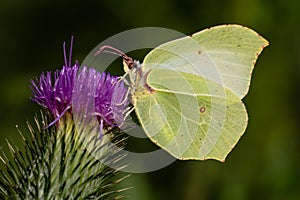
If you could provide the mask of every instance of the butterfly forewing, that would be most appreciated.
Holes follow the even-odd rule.
[[[143,63],[146,70],[157,68],[164,68],[198,75],[211,80],[226,87],[231,90],[241,99],[247,94],[250,82],[252,70],[257,59],[264,47],[268,45],[267,41],[252,30],[238,25],[222,25],[201,31],[192,35],[163,44],[151,51],[145,58]]]

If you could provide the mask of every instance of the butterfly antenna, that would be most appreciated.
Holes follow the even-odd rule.
[[[130,57],[123,52],[118,49],[108,45],[103,45],[105,46],[100,47],[98,51],[96,51],[94,55],[97,56],[102,53],[109,53],[117,55],[123,58],[125,62],[129,69],[132,69],[134,65],[135,61]]]

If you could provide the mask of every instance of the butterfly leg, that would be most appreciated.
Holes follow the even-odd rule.
[[[117,81],[122,81],[128,86],[130,86],[130,84],[126,78],[125,78],[128,74],[128,72],[126,72],[123,76],[119,77],[119,80]]]
[[[134,109],[134,107],[129,107],[125,109],[124,113],[125,115],[124,114],[124,119],[126,119],[131,113]]]

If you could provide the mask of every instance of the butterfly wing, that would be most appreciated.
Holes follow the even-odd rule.
[[[189,159],[193,159],[202,160],[210,158],[223,161],[229,152],[230,152],[244,132],[247,125],[247,113],[242,102],[233,92],[214,82],[197,75],[165,69],[154,69],[148,74],[147,83],[156,91],[151,93],[143,93],[135,95],[135,107],[137,116],[148,137],[156,144],[167,151],[176,158],[184,160]]]
[[[238,25],[222,25],[207,29],[186,37],[168,42],[159,46],[151,51],[144,59],[143,66],[145,70],[161,68],[184,72],[191,74],[199,75],[203,77],[211,80],[229,89],[241,99],[247,94],[249,87],[252,71],[256,61],[263,48],[268,45],[268,41],[267,41],[252,30]]]
[[[151,140],[174,156],[179,159],[193,159],[202,160],[210,158],[223,161],[236,144],[246,128],[248,119],[245,107],[241,100],[248,93],[252,70],[257,59],[263,48],[268,45],[268,42],[252,30],[238,25],[223,25],[201,31],[195,34],[163,44],[151,51],[145,58],[143,64],[143,70],[149,72],[146,81],[149,87],[154,88],[154,92],[136,92],[134,104],[138,118],[146,133]]]

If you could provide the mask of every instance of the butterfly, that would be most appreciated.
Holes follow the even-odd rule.
[[[124,69],[129,78],[130,91],[132,104],[138,119],[146,134],[154,143],[178,159],[183,160],[199,160],[214,159],[223,161],[239,140],[246,130],[248,119],[246,108],[242,100],[248,92],[252,73],[255,63],[264,47],[268,46],[268,41],[251,29],[238,25],[220,25],[200,31],[194,34],[165,43],[153,49],[147,54],[142,63],[133,59],[114,47],[108,46],[102,46],[96,54],[104,51],[114,53],[123,57]]]

